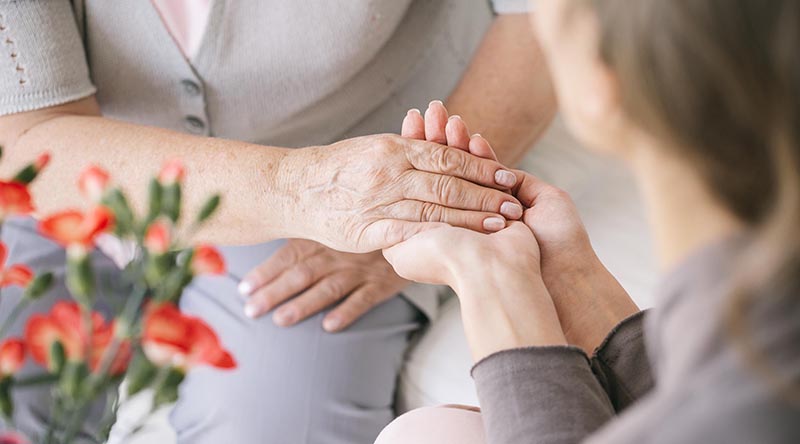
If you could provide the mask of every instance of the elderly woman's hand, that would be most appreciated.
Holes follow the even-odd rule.
[[[290,239],[282,248],[266,261],[249,272],[240,285],[240,291],[247,299],[244,312],[250,317],[258,317],[279,306],[272,316],[275,323],[281,326],[290,326],[333,305],[339,303],[323,320],[322,325],[325,330],[332,332],[344,329],[376,305],[393,297],[409,284],[407,280],[400,278],[379,252],[358,254],[338,252],[313,241],[297,239]]]
[[[385,248],[407,239],[419,232],[436,227],[443,223],[483,232],[497,231],[505,225],[505,218],[514,220],[522,217],[522,208],[517,199],[505,192],[516,184],[517,176],[496,161],[477,157],[467,152],[431,142],[412,140],[395,135],[377,135],[346,140],[327,147],[302,149],[287,155],[280,171],[289,176],[283,180],[288,194],[287,205],[291,206],[296,226],[286,237],[310,238],[334,249],[350,252],[369,252]]]

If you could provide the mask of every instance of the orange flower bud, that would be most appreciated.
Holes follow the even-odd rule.
[[[162,254],[167,252],[170,248],[171,242],[170,228],[164,221],[156,221],[149,226],[144,238],[144,246],[153,254]]]
[[[0,432],[0,444],[30,444],[30,441],[23,435],[17,432],[6,431],[4,432]]]
[[[0,379],[1,379],[14,374],[23,366],[26,352],[26,347],[24,341],[18,338],[8,338],[0,344]]]
[[[39,232],[66,247],[74,246],[86,248],[94,247],[95,238],[113,225],[114,221],[114,214],[105,207],[99,206],[91,209],[84,213],[77,210],[67,210],[47,217],[39,223]]]
[[[46,152],[41,154],[37,157],[37,158],[34,163],[34,167],[38,174],[44,167],[46,167],[49,162],[51,158],[50,154]]]
[[[29,346],[32,358],[38,363],[49,368],[51,355],[50,351],[54,342],[59,341],[62,345],[68,362],[86,362],[92,371],[97,371],[105,355],[109,351],[114,336],[115,322],[106,322],[102,315],[97,312],[91,313],[91,356],[87,356],[86,345],[88,341],[86,329],[83,325],[81,310],[78,304],[74,302],[58,301],[47,315],[35,314],[29,318],[25,330],[25,338]],[[111,372],[112,376],[124,373],[131,354],[129,343],[123,341],[112,363]]]
[[[7,247],[0,241],[0,288],[15,285],[22,287],[26,287],[30,283],[34,276],[33,271],[28,267],[24,265],[18,264],[13,265],[6,268],[5,264],[7,257]]]
[[[201,244],[196,247],[192,257],[191,268],[193,275],[204,275],[202,274],[219,275],[224,274],[226,270],[225,262],[220,252],[214,247],[209,245]]]
[[[231,369],[236,367],[235,361],[229,352],[223,348],[215,332],[202,319],[185,315],[179,311],[175,305],[170,303],[165,303],[149,307],[145,316],[142,343],[145,354],[152,363],[158,366],[171,366],[187,371],[196,365],[209,365],[216,368]]]
[[[0,219],[4,219],[8,215],[27,215],[34,211],[34,208],[31,196],[27,188],[24,184],[17,182],[10,182],[0,181]]]
[[[92,165],[85,169],[79,176],[78,185],[80,190],[83,195],[94,202],[100,202],[107,187],[109,182],[109,176],[106,171],[94,165]]]
[[[158,178],[162,185],[167,185],[182,181],[185,175],[185,169],[182,162],[178,159],[173,159],[164,164]]]

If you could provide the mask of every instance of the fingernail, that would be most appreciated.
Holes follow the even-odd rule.
[[[448,120],[452,120],[456,119],[461,120],[461,116],[457,115],[454,115],[450,116]]]
[[[327,331],[331,332],[333,331],[337,331],[340,327],[342,323],[338,317],[330,317],[323,320],[323,328]]]
[[[511,187],[515,185],[517,180],[515,175],[511,172],[506,170],[498,170],[495,174],[495,180],[497,184],[503,186],[507,187]]]
[[[500,213],[507,218],[516,220],[522,217],[523,211],[522,207],[518,204],[513,202],[504,202],[500,208]]]
[[[443,102],[440,100],[434,100],[429,103],[429,108],[430,106],[430,105],[435,104],[443,105]]]
[[[502,230],[505,226],[505,220],[499,217],[488,217],[483,222],[483,226],[485,230],[492,232],[496,232]]]
[[[290,307],[283,307],[278,309],[273,316],[273,321],[279,326],[288,326],[294,323],[296,316],[294,309]]]
[[[417,114],[421,116],[421,111],[419,109],[413,108],[408,111],[407,115],[409,115],[413,113]]]
[[[255,305],[247,304],[244,308],[244,314],[249,318],[253,319],[257,317],[258,315],[259,309]]]
[[[246,280],[243,280],[239,283],[237,288],[240,295],[246,296],[251,294],[254,288],[254,285],[249,281],[245,279]]]

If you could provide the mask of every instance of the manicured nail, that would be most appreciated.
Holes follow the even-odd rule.
[[[330,332],[337,331],[340,327],[342,323],[338,317],[329,317],[323,320],[323,327],[326,331]]]
[[[413,113],[421,116],[422,115],[420,110],[415,108],[413,108],[408,111],[407,115],[409,115]]]
[[[452,120],[456,119],[461,120],[461,116],[457,115],[454,115],[450,116],[448,120]]]
[[[279,326],[288,326],[294,323],[296,318],[296,314],[294,309],[290,307],[283,307],[278,309],[273,316],[273,321]]]
[[[429,107],[434,104],[438,104],[443,106],[443,102],[440,100],[434,100],[429,103]]]
[[[259,310],[255,305],[247,304],[244,308],[244,314],[249,318],[253,319],[257,317],[259,313],[258,314]]]
[[[497,184],[502,186],[509,187],[513,187],[516,183],[516,175],[509,171],[505,170],[498,170],[495,174],[495,180]]]
[[[512,202],[504,202],[500,208],[500,213],[507,218],[515,220],[520,218],[523,214],[523,209],[519,204]]]
[[[488,217],[483,222],[483,226],[485,230],[492,232],[496,232],[501,230],[505,228],[505,220],[499,217]]]
[[[245,279],[246,280],[243,280],[239,283],[237,288],[240,295],[246,296],[251,294],[254,289],[254,287],[253,283]]]

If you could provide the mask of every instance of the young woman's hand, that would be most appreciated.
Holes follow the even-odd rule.
[[[410,283],[399,277],[379,252],[359,254],[338,252],[313,241],[297,239],[291,239],[275,254],[247,274],[240,285],[240,291],[247,299],[244,312],[250,317],[258,317],[277,307],[273,315],[274,322],[281,326],[290,326],[333,305],[339,303],[323,320],[323,329],[332,332],[342,330],[375,306],[391,298]]]
[[[541,263],[541,275],[558,311],[563,330],[570,343],[582,347],[590,354],[613,327],[624,318],[637,312],[638,308],[625,291],[603,265],[595,253],[576,207],[567,193],[523,171],[514,171],[518,179],[512,191],[525,208],[523,222],[533,231],[540,249]],[[442,142],[487,159],[497,159],[487,141],[478,135],[470,137],[466,125],[458,116],[448,117],[447,111],[440,102],[433,102],[423,118],[415,109],[409,112],[403,123],[403,135]]]
[[[520,222],[511,222],[508,227],[496,233],[484,234],[456,227],[442,227],[421,233],[384,251],[384,255],[399,275],[407,279],[425,283],[450,285],[460,298],[465,333],[475,361],[501,350],[529,346],[566,344],[553,303],[541,278],[539,267],[539,252],[536,240],[529,227]]]

